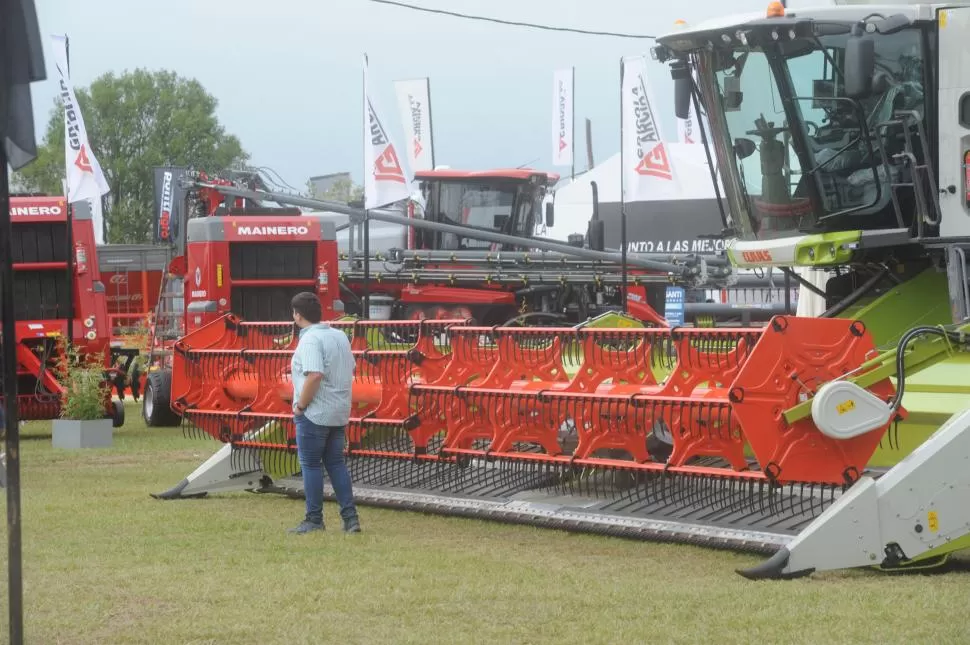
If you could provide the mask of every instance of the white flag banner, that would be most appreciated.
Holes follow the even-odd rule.
[[[623,59],[621,65],[621,122],[622,198],[624,202],[634,202],[675,196],[678,191],[678,183],[654,108],[656,103],[647,78],[647,58],[640,56]]]
[[[573,140],[574,122],[573,110],[574,102],[574,68],[554,70],[553,81],[552,136],[553,147],[552,162],[554,166],[572,166],[574,162],[574,144]]]
[[[430,89],[428,78],[417,79],[396,81],[394,84],[401,122],[404,128],[407,140],[405,147],[407,152],[408,164],[412,174],[419,171],[434,169],[433,137],[431,122]]]
[[[374,107],[369,93],[368,78],[368,58],[364,55],[363,63],[364,151],[365,209],[379,208],[410,197],[409,183],[406,177],[396,150]]]
[[[52,35],[55,63],[60,76],[60,95],[63,105],[65,120],[65,163],[68,203],[86,200],[93,205],[98,202],[98,209],[92,208],[93,213],[100,212],[100,198],[110,190],[99,163],[91,149],[83,119],[69,75],[67,60],[66,37],[62,35]],[[94,221],[96,236],[101,237],[101,221]]]

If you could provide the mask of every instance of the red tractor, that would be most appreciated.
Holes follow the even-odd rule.
[[[62,379],[66,355],[66,342],[70,343],[81,360],[100,359],[104,366],[107,386],[120,371],[114,367],[117,356],[109,346],[110,329],[104,287],[101,278],[90,211],[83,207],[69,206],[64,197],[33,196],[11,196],[12,243],[18,374],[17,392],[20,418],[24,420],[46,420],[60,417],[65,388]],[[111,401],[110,388],[106,388],[105,414],[118,427],[124,423],[124,408],[120,401]],[[70,228],[68,213],[70,207],[72,211]]]

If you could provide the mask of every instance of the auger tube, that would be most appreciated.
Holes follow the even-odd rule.
[[[340,203],[267,192],[260,192],[197,181],[188,181],[191,186],[215,190],[226,195],[255,200],[269,200],[317,209],[323,209],[357,218],[368,218],[388,223],[427,229],[491,242],[521,246],[524,242],[530,247],[593,260],[598,260],[620,264],[623,260],[622,254],[578,248],[570,245],[540,238],[522,238],[479,229],[422,220],[395,215],[384,209],[364,210]],[[692,268],[643,258],[635,254],[627,254],[626,264],[648,270],[674,274],[685,277],[692,275]]]
[[[902,568],[970,547],[970,507],[966,503],[970,490],[970,408],[955,414],[928,439],[898,464],[877,479],[867,476],[862,477],[790,542],[767,561],[737,573],[750,580],[794,578],[816,572],[878,565],[886,569]]]

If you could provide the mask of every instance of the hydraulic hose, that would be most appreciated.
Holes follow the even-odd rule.
[[[908,344],[918,337],[925,335],[936,335],[946,339],[954,344],[966,346],[970,345],[970,338],[964,333],[948,330],[942,327],[920,326],[909,330],[902,336],[898,344],[895,359],[895,363],[897,382],[897,391],[890,403],[891,408],[894,413],[899,407],[902,401],[905,389],[905,354]]]

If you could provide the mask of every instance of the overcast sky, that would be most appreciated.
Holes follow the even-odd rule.
[[[218,101],[217,116],[228,131],[238,136],[255,165],[272,167],[299,190],[312,175],[350,170],[358,183],[362,177],[361,59],[369,54],[371,93],[384,123],[399,143],[403,138],[391,82],[401,78],[430,77],[436,163],[457,168],[478,169],[524,165],[566,173],[570,170],[551,168],[552,70],[576,66],[576,147],[584,150],[583,118],[592,118],[595,159],[598,163],[619,150],[619,58],[648,53],[653,41],[547,32],[428,14],[360,0],[36,0],[49,79],[32,87],[39,140],[56,93],[56,74],[48,34],[65,33],[70,37],[71,71],[75,87],[86,86],[102,73],[136,68],[167,69],[199,80]],[[668,31],[677,18],[693,23],[725,13],[761,10],[768,0],[695,0],[691,2],[648,0],[404,0],[412,4],[507,19],[586,29],[654,35]],[[649,61],[666,138],[676,138],[668,71]]]

